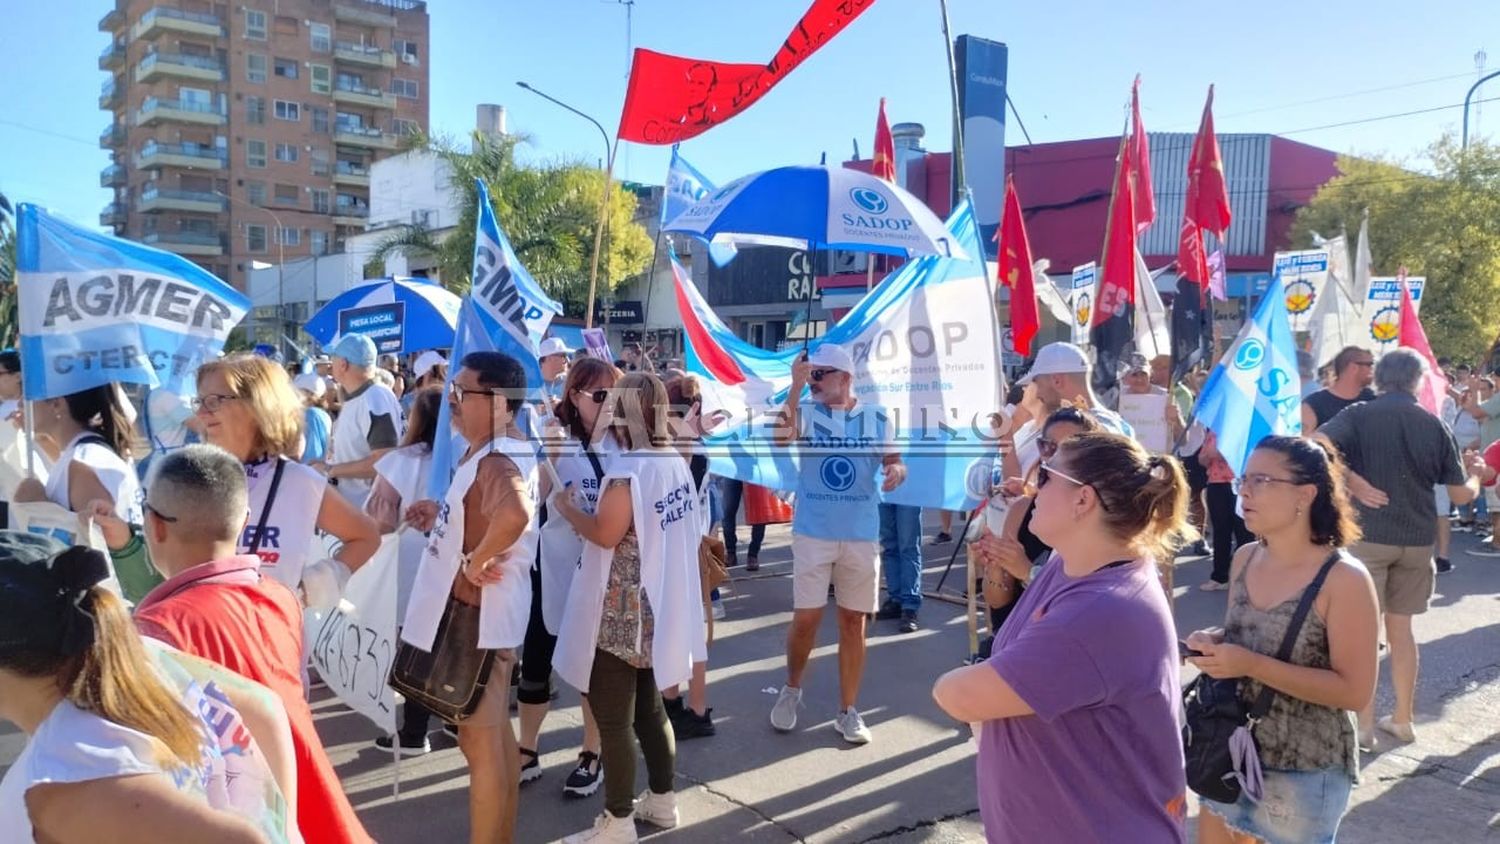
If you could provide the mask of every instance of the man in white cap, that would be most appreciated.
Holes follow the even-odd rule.
[[[338,489],[350,502],[362,508],[371,488],[375,463],[388,451],[398,446],[402,433],[402,421],[399,403],[392,390],[374,381],[372,371],[376,364],[376,349],[372,340],[364,335],[351,333],[343,336],[331,352],[333,376],[342,393],[342,406],[334,424],[329,452],[331,456],[325,463],[313,465],[338,483]]]
[[[1043,407],[1041,417],[1028,422],[1015,432],[1015,447],[1005,451],[1005,473],[1007,477],[1024,476],[1039,459],[1036,442],[1046,417],[1066,403],[1088,411],[1106,431],[1134,437],[1134,429],[1117,414],[1102,405],[1093,390],[1090,379],[1091,362],[1082,349],[1068,342],[1054,342],[1042,347],[1038,352],[1030,370],[1016,383],[1021,386],[1034,385],[1036,397]],[[1012,455],[1018,463],[1012,464]]]
[[[880,530],[879,493],[893,490],[906,479],[906,468],[895,445],[891,423],[879,407],[859,405],[853,393],[854,364],[847,350],[826,341],[793,365],[791,386],[775,436],[778,445],[796,445],[799,451],[799,478],[792,530],[794,611],[788,634],[786,682],[770,715],[773,728],[784,733],[795,729],[802,693],[802,680],[832,584],[837,607],[839,639],[840,708],[834,724],[847,742],[866,744],[872,737],[855,705],[864,665],[866,616],[877,609],[879,582],[878,555]],[[804,387],[809,388],[812,403],[804,408],[800,399]]]
[[[569,357],[574,351],[560,337],[548,337],[540,343],[538,357],[542,380],[542,390],[555,401],[561,399],[566,378]]]

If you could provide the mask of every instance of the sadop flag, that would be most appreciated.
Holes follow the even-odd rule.
[[[717,186],[679,154],[678,146],[674,144],[664,191],[659,229],[663,229],[685,210],[717,190]],[[736,256],[737,246],[729,242],[711,242],[708,247],[709,254],[716,266],[724,267]]]
[[[79,227],[35,206],[22,203],[17,214],[17,282],[24,398],[35,400],[66,395],[113,382],[145,384],[181,394],[193,392],[198,365],[219,355],[229,332],[240,322],[251,305],[248,298],[198,265],[178,255]]]
[[[1252,319],[1246,323],[1205,383],[1195,410],[1196,419],[1218,436],[1218,449],[1235,473],[1241,474],[1254,447],[1267,436],[1301,435],[1301,384],[1296,363],[1296,348],[1286,309],[1285,295],[1280,279],[1274,276]]]

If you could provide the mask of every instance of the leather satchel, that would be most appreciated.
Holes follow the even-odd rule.
[[[465,603],[450,595],[430,652],[403,641],[396,654],[389,683],[393,689],[450,723],[460,723],[476,711],[485,692],[497,654],[494,649],[478,649],[481,607]]]

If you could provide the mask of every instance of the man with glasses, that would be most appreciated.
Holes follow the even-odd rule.
[[[376,362],[376,349],[372,340],[362,334],[345,334],[332,351],[332,373],[342,394],[342,405],[334,422],[330,447],[331,457],[325,464],[312,464],[338,483],[338,489],[350,502],[362,508],[371,488],[375,464],[385,453],[398,446],[402,433],[402,420],[399,401],[392,390],[376,382],[372,376]]]
[[[1355,403],[1372,401],[1376,396],[1370,387],[1374,380],[1375,359],[1373,353],[1366,349],[1356,346],[1347,346],[1334,357],[1333,366],[1336,380],[1327,388],[1315,391],[1304,398],[1301,409],[1303,435],[1309,436],[1345,408]]]
[[[1034,391],[1044,410],[1013,433],[1013,448],[1001,449],[1006,477],[1025,477],[1038,462],[1037,439],[1040,435],[1043,420],[1066,404],[1089,412],[1104,430],[1134,438],[1135,430],[1120,415],[1102,405],[1092,387],[1090,359],[1080,347],[1066,342],[1053,342],[1041,348],[1027,373],[1016,384]]]
[[[854,363],[847,350],[826,341],[793,365],[792,382],[776,433],[776,444],[798,448],[799,476],[792,529],[794,611],[787,642],[788,678],[770,715],[772,727],[782,733],[795,729],[802,696],[802,680],[832,584],[837,609],[839,638],[840,707],[834,724],[846,742],[866,744],[872,737],[855,705],[865,660],[865,616],[876,611],[879,591],[878,551],[881,528],[878,493],[891,491],[906,479],[906,468],[895,445],[891,423],[878,407],[861,405],[853,394]],[[808,388],[812,403],[802,407],[803,387]]]

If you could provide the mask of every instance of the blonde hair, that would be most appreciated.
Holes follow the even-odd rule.
[[[200,389],[204,378],[213,373],[222,374],[232,394],[246,403],[256,423],[256,451],[267,454],[295,458],[301,450],[304,418],[304,405],[285,370],[263,357],[247,353],[240,353],[205,363],[199,369],[197,378]]]

